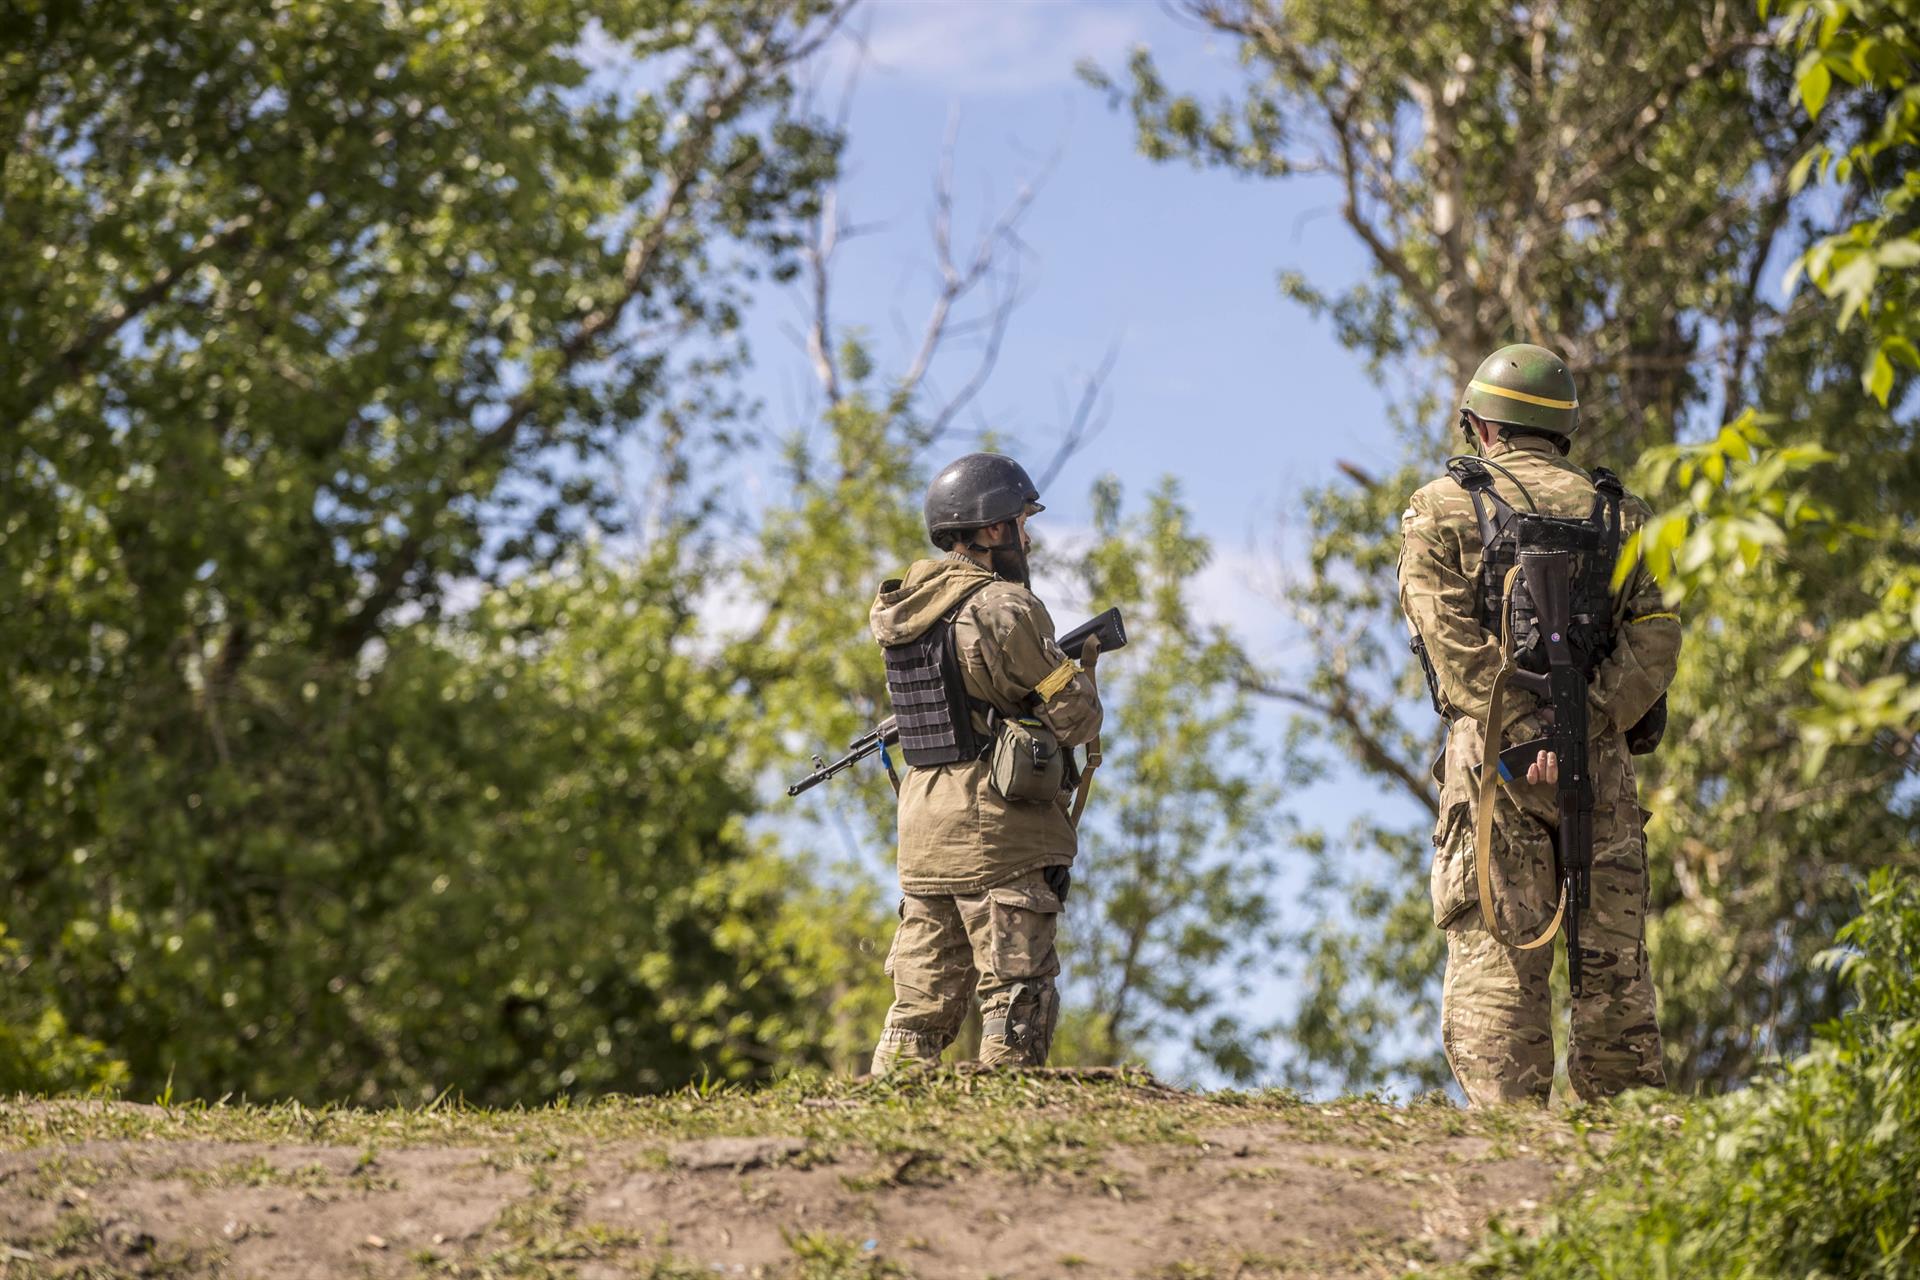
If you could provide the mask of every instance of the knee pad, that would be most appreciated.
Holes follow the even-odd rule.
[[[980,1061],[987,1066],[1003,1063],[1034,1066],[1043,1065],[1049,1052],[1058,1018],[1058,994],[1051,980],[1017,983],[1012,989],[1006,1006],[999,1014],[985,1020]]]

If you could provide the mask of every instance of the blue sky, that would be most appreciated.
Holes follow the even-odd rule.
[[[1275,288],[1278,269],[1298,266],[1324,287],[1357,279],[1365,265],[1324,184],[1256,182],[1145,161],[1135,153],[1132,121],[1074,75],[1082,57],[1118,69],[1134,45],[1151,46],[1173,82],[1227,93],[1238,79],[1230,48],[1178,21],[1148,0],[870,0],[858,19],[868,49],[853,103],[842,215],[875,230],[845,245],[836,272],[837,315],[865,326],[886,370],[907,360],[895,318],[916,330],[931,295],[928,213],[942,138],[957,125],[955,238],[963,240],[1058,154],[1021,232],[1029,248],[1028,299],[1016,315],[992,382],[966,420],[1021,440],[1044,457],[1081,381],[1117,343],[1119,360],[1108,383],[1109,423],[1098,445],[1074,460],[1048,497],[1051,516],[1065,524],[1085,523],[1090,481],[1111,468],[1136,492],[1172,471],[1224,552],[1262,534],[1293,493],[1326,477],[1335,456],[1386,465],[1396,454],[1381,396],[1353,355]],[[774,300],[755,317],[759,388],[775,424],[804,417],[808,372],[785,326],[798,321],[799,299]],[[957,381],[969,354],[956,349],[936,372]]]
[[[954,237],[963,247],[1020,186],[1052,166],[1020,233],[1028,249],[1025,302],[1015,315],[991,382],[962,423],[1021,442],[1020,453],[1044,461],[1084,378],[1116,347],[1101,436],[1073,460],[1045,496],[1049,509],[1035,534],[1086,528],[1089,487],[1109,470],[1136,496],[1173,474],[1217,557],[1198,592],[1203,608],[1260,649],[1303,640],[1246,581],[1272,577],[1287,549],[1276,533],[1304,488],[1328,481],[1336,457],[1386,469],[1400,456],[1381,390],[1329,329],[1278,293],[1278,271],[1297,267],[1325,291],[1359,280],[1367,262],[1339,219],[1334,191],[1317,181],[1255,182],[1140,158],[1131,121],[1074,74],[1082,58],[1119,71],[1133,46],[1150,46],[1170,83],[1221,98],[1240,84],[1231,47],[1173,18],[1152,0],[869,0],[856,24],[866,47],[848,122],[851,142],[839,198],[842,220],[870,228],[836,257],[834,310],[840,323],[863,326],[883,372],[904,368],[933,294],[929,213],[943,139],[956,129]],[[756,367],[751,381],[771,429],[795,428],[817,407],[806,355],[796,342],[807,303],[799,291],[762,298],[749,320]],[[1306,801],[1331,833],[1382,803],[1378,788],[1348,777],[1318,786]],[[963,377],[973,353],[958,347],[934,367],[935,380],[950,387]],[[1258,996],[1275,1011],[1291,1004],[1291,982],[1270,976]],[[845,53],[819,90],[825,107],[837,102]],[[1289,902],[1305,878],[1298,863],[1274,897]],[[1285,716],[1265,710],[1261,730],[1277,742]],[[1161,1055],[1157,1067],[1178,1070],[1177,1057]]]

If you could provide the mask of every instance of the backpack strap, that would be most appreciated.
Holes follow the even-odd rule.
[[[1449,458],[1446,465],[1449,476],[1466,491],[1472,504],[1483,548],[1491,546],[1515,510],[1496,491],[1491,470],[1478,458],[1462,455]]]
[[[1601,550],[1588,567],[1586,593],[1596,602],[1609,600],[1611,596],[1610,580],[1622,546],[1622,508],[1626,489],[1617,474],[1605,467],[1596,467],[1591,474],[1596,496],[1588,521],[1599,527],[1601,534]],[[1582,620],[1605,626],[1610,634],[1612,618],[1610,608],[1603,616]]]
[[[1449,476],[1470,492],[1478,490],[1492,490],[1494,483],[1491,471],[1478,458],[1462,455],[1448,458],[1446,466]]]

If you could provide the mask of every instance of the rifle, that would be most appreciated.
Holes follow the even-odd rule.
[[[880,753],[895,793],[899,790],[899,778],[888,749],[898,743],[898,731],[895,717],[889,716],[867,733],[853,740],[848,754],[829,764],[816,754],[812,758],[815,771],[788,787],[788,797],[795,797],[827,780],[876,752]]]
[[[1527,951],[1549,942],[1564,918],[1571,993],[1583,995],[1579,937],[1581,913],[1590,907],[1594,796],[1588,761],[1589,714],[1586,674],[1569,644],[1574,553],[1587,548],[1577,543],[1577,528],[1557,537],[1556,522],[1541,522],[1540,545],[1522,548],[1503,593],[1510,602],[1516,578],[1521,581],[1532,603],[1548,664],[1544,674],[1507,663],[1495,680],[1482,759],[1480,809],[1475,846],[1483,923],[1503,944]],[[1529,943],[1517,943],[1503,935],[1495,917],[1488,878],[1494,810],[1499,782],[1525,776],[1527,767],[1542,750],[1558,753],[1559,776],[1555,791],[1560,816],[1554,840],[1560,904],[1547,928]],[[1544,701],[1547,732],[1544,737],[1498,750],[1503,689],[1509,682],[1536,694]],[[1510,652],[1510,607],[1503,622],[1502,653]]]
[[[814,771],[788,788],[788,797],[795,797],[826,781],[876,752],[880,754],[894,791],[898,793],[900,782],[889,749],[898,743],[897,720],[890,715],[871,730],[852,741],[847,754],[829,764],[817,755],[813,756]],[[1128,642],[1120,610],[1111,608],[1068,632],[1056,641],[1063,651],[1076,661],[1080,661],[1088,638],[1098,634],[1102,654],[1125,647]]]
[[[1559,781],[1555,784],[1560,818],[1556,835],[1556,862],[1566,907],[1565,931],[1571,994],[1583,994],[1579,932],[1581,913],[1591,906],[1594,794],[1588,767],[1588,693],[1585,672],[1576,661],[1566,638],[1571,624],[1571,553],[1557,550],[1522,554],[1525,580],[1544,634],[1549,669],[1545,674],[1523,673],[1522,685],[1543,696],[1552,716],[1545,738],[1527,746],[1556,752],[1559,760]]]

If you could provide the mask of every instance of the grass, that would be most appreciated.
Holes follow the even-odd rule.
[[[1209,1130],[1285,1118],[1302,1142],[1334,1137],[1387,1152],[1434,1135],[1472,1133],[1514,1150],[1551,1121],[1508,1112],[1467,1114],[1432,1106],[1403,1109],[1369,1096],[1310,1107],[1289,1091],[1194,1093],[1162,1086],[1143,1072],[1042,1075],[948,1069],[863,1081],[798,1077],[765,1089],[713,1088],[645,1098],[614,1097],[587,1104],[516,1110],[472,1109],[451,1101],[410,1109],[188,1103],[162,1108],[117,1108],[74,1099],[0,1107],[0,1150],[21,1151],[95,1141],[170,1141],[357,1146],[367,1149],[453,1146],[482,1148],[484,1163],[498,1171],[577,1165],[584,1145],[638,1144],[637,1167],[660,1167],[670,1143],[716,1136],[798,1136],[808,1145],[801,1164],[832,1161],[855,1149],[875,1157],[886,1181],[924,1181],[956,1169],[990,1169],[1028,1175],[1094,1171],[1101,1153],[1116,1145],[1161,1144],[1199,1148]]]
[[[99,1221],[89,1210],[74,1208],[62,1211],[46,1230],[22,1236],[9,1235],[4,1249],[0,1249],[0,1276],[25,1280],[165,1280],[184,1280],[218,1269],[224,1260],[218,1252],[199,1251],[158,1243],[144,1237],[109,1238],[112,1224]]]
[[[124,1181],[165,1165],[164,1143],[213,1144],[192,1152],[193,1169],[168,1173],[211,1195],[227,1189],[290,1188],[325,1198],[395,1189],[382,1154],[455,1148],[468,1169],[518,1185],[479,1239],[387,1256],[417,1280],[554,1280],[607,1269],[657,1280],[713,1274],[674,1256],[668,1238],[648,1239],[591,1220],[590,1166],[644,1179],[673,1175],[676,1143],[716,1137],[799,1138],[802,1149],[779,1162],[789,1168],[834,1167],[834,1186],[868,1197],[981,1172],[1031,1182],[1072,1181],[1086,1192],[1124,1202],[1153,1194],[1154,1169],[1187,1170],[1240,1147],[1243,1130],[1284,1128],[1289,1143],[1338,1143],[1373,1165],[1445,1137],[1478,1136],[1489,1151],[1566,1144],[1565,1119],[1528,1112],[1461,1113],[1448,1107],[1399,1107],[1369,1096],[1310,1106],[1288,1091],[1197,1093],[1170,1088],[1137,1071],[1032,1074],[954,1068],[867,1081],[798,1077],[758,1091],[708,1087],[664,1096],[515,1110],[472,1109],[450,1100],[410,1109],[204,1104],[122,1108],[75,1100],[0,1106],[0,1149],[38,1158],[22,1175],[44,1202],[66,1187]],[[789,1228],[784,1259],[765,1268],[770,1280],[909,1280],[925,1241],[891,1240],[887,1249],[856,1234]],[[75,1224],[66,1254],[44,1239],[20,1240],[0,1227],[0,1239],[33,1255],[31,1268],[0,1273],[111,1280],[114,1253]],[[1188,1274],[1268,1274],[1263,1258],[1195,1259]],[[296,1162],[245,1148],[252,1144],[333,1148],[325,1163]],[[1122,1175],[1109,1160],[1117,1147],[1152,1147],[1151,1168]],[[742,1210],[753,1212],[763,1174],[755,1171],[737,1181]],[[1070,1255],[1059,1260],[1062,1273],[1098,1270]],[[81,1143],[143,1144],[123,1148],[74,1149]]]

